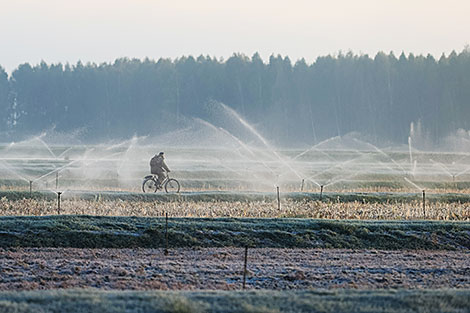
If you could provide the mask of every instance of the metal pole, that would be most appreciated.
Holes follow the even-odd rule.
[[[304,184],[304,179],[302,179],[301,188],[301,190],[299,191],[303,192]]]
[[[423,212],[424,218],[426,218],[426,214],[425,201],[425,190],[422,191],[423,201]]]
[[[320,188],[321,186],[320,197],[320,202],[322,200],[323,188],[325,186],[321,185]]]
[[[164,255],[168,255],[168,214],[166,211],[165,215],[166,217],[165,234],[165,246]]]
[[[58,192],[57,194],[58,196],[58,215],[60,215],[60,208],[61,196],[62,192]]]
[[[279,211],[281,207],[280,200],[280,189],[278,185],[277,188],[277,197],[278,205],[278,209]]]
[[[248,247],[249,246],[245,246],[244,264],[243,279],[243,289],[245,289],[246,284],[246,280],[247,264]]]

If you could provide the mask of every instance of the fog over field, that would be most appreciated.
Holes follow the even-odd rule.
[[[160,134],[133,137],[121,140],[115,139],[93,144],[86,144],[87,140],[79,133],[59,132],[52,129],[26,139],[3,144],[0,148],[0,171],[3,183],[25,189],[33,183],[36,190],[119,190],[140,191],[142,178],[149,173],[149,159],[160,151],[165,151],[172,176],[180,180],[186,191],[219,190],[232,191],[273,191],[279,186],[285,191],[358,190],[403,190],[419,192],[425,189],[445,189],[450,190],[467,189],[470,178],[470,154],[465,151],[465,135],[448,137],[447,145],[428,151],[420,126],[411,125],[407,144],[385,146],[369,142],[367,137],[356,132],[329,138],[315,144],[296,148],[282,148],[273,143],[273,139],[263,135],[239,113],[221,102],[211,101],[206,106],[210,112],[207,119],[195,118],[187,121],[186,127]]]

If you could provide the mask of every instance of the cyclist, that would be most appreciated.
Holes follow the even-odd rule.
[[[150,161],[150,164],[151,174],[157,175],[158,179],[158,184],[159,184],[158,188],[161,189],[161,185],[164,180],[166,177],[166,172],[170,172],[170,170],[166,164],[164,160],[164,152],[160,152],[159,154],[154,156]]]

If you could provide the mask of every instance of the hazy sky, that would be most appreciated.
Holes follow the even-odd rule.
[[[470,42],[470,0],[321,0],[294,0],[286,1],[264,0],[163,0],[0,0],[0,65],[11,71],[24,61],[36,64],[43,60],[47,62],[95,62],[112,61],[119,57],[142,58],[179,57],[183,55],[208,55],[227,58],[236,51],[250,56],[257,50],[265,60],[272,54],[288,55],[293,62],[303,56],[310,64],[318,56],[351,50],[355,53],[367,53],[373,55],[378,51],[401,53],[432,54],[438,57],[453,50],[460,51]]]

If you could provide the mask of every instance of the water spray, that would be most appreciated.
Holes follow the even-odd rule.
[[[331,157],[327,154],[325,153],[321,150],[317,149],[317,147],[330,141],[336,140],[337,139],[341,139],[341,137],[339,136],[335,136],[322,141],[314,145],[308,149],[297,155],[292,159],[295,160],[300,157],[312,150],[317,150],[323,153],[329,157],[331,160]]]
[[[251,125],[246,121],[234,110],[223,103],[219,102],[217,102],[218,104],[238,120],[239,123],[241,124],[248,130],[257,138],[261,141],[261,142],[276,158],[294,174],[300,179],[301,175],[285,160],[275,151],[263,136]]]
[[[458,177],[462,175],[468,173],[466,172],[470,172],[470,168],[468,168],[456,174],[455,177]]]
[[[26,182],[29,182],[29,180],[7,166],[6,167],[5,162],[8,166],[8,163],[7,163],[2,160],[0,160],[1,163],[0,164],[1,167],[14,175],[19,178]]]
[[[410,160],[410,165],[414,164],[413,163],[412,147],[411,144],[411,136],[409,136],[408,139],[409,156]]]
[[[401,169],[404,174],[407,174],[407,171],[398,163],[391,157],[381,149],[380,149],[376,146],[368,142],[362,141],[355,138],[352,139],[358,142],[361,142],[371,147],[379,153],[386,157],[391,161],[397,166]]]
[[[225,135],[228,136],[236,142],[240,147],[241,148],[249,153],[253,158],[256,156],[255,154],[250,147],[237,137],[225,129],[221,127],[217,127],[214,125],[204,120],[199,118],[195,118],[194,120],[211,129],[217,132],[220,132]],[[255,162],[259,162],[260,163],[267,169],[268,169],[271,174],[276,175],[276,174],[262,159],[256,158],[255,157]],[[239,150],[238,152],[242,158],[247,158],[241,154]],[[222,161],[219,159],[216,160],[222,165]],[[237,173],[234,169],[229,169],[232,171],[236,173]]]
[[[415,183],[410,180],[406,177],[404,177],[404,180],[411,184],[412,185],[417,189],[421,191],[424,189],[422,188]]]
[[[441,168],[448,176],[452,177],[452,181],[455,182],[455,178],[457,175],[455,172],[451,172],[445,165],[439,162],[435,161],[432,159],[430,159],[431,162]]]

